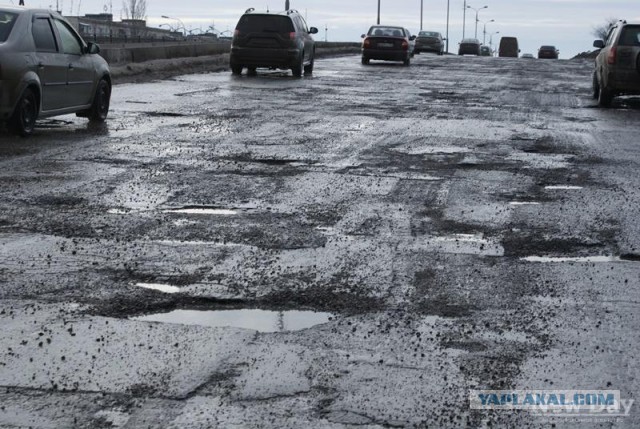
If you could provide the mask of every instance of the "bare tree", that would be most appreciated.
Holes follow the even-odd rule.
[[[607,36],[612,25],[618,22],[618,19],[611,17],[606,20],[604,24],[598,25],[593,27],[592,34],[597,38],[602,40],[606,40]]]
[[[123,9],[126,19],[137,19],[139,20],[146,19],[146,0],[124,0],[123,5]]]

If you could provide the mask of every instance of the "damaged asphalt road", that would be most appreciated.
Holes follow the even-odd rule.
[[[262,72],[254,77],[217,73],[182,76],[172,80],[115,86],[109,120],[98,128],[73,115],[39,122],[33,138],[0,137],[0,427],[77,428],[346,427],[617,427],[640,427],[637,403],[626,416],[583,421],[519,411],[471,410],[469,390],[619,390],[622,399],[635,400],[639,392],[640,218],[639,135],[640,104],[637,99],[622,100],[612,109],[598,109],[590,97],[592,63],[419,55],[409,68],[391,64],[361,65],[357,56],[318,61],[313,77],[294,79],[288,73]]]

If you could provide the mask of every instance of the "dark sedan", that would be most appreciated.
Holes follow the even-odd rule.
[[[433,52],[439,55],[443,55],[444,51],[444,40],[447,40],[442,37],[441,33],[432,31],[420,31],[417,36],[415,46],[415,53],[418,54],[422,52]]]
[[[481,44],[479,40],[472,38],[464,39],[460,42],[458,54],[461,55],[472,55],[481,56]]]
[[[37,118],[73,113],[96,121],[105,121],[108,112],[111,90],[111,81],[109,67],[105,60],[98,55],[99,47],[92,43],[85,43],[72,26],[57,13],[49,10],[9,6],[0,8],[0,120],[7,123],[10,130],[23,136],[32,134]]]
[[[403,62],[406,66],[410,65],[410,60],[413,54],[415,36],[411,36],[409,31],[402,27],[376,25],[371,27],[366,35],[362,35],[363,40],[362,47],[362,64],[367,65],[372,60],[397,61]]]
[[[559,55],[559,50],[554,46],[548,45],[544,45],[539,48],[538,53],[538,58],[541,59],[558,59]]]

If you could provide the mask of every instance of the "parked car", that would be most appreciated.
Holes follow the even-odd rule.
[[[407,28],[393,26],[375,25],[369,29],[368,33],[361,36],[363,38],[362,47],[362,64],[367,65],[372,60],[397,61],[402,61],[406,66],[410,66],[410,60],[414,53],[414,49],[416,36],[412,36]]]
[[[481,47],[480,55],[483,56],[492,56],[492,52],[491,47],[483,45]]]
[[[417,36],[415,42],[415,53],[418,54],[422,52],[433,52],[439,55],[444,55],[444,43],[445,39],[442,37],[441,33],[433,31],[420,31]]]
[[[474,38],[468,38],[462,40],[459,45],[459,49],[458,54],[461,55],[475,55],[479,56],[481,53],[481,44],[479,40]]]
[[[549,45],[544,45],[539,48],[538,53],[538,58],[541,59],[558,59],[559,55],[559,51],[555,46]]]
[[[606,41],[600,40],[594,41],[593,46],[600,49],[595,61],[595,69],[593,75],[593,97],[598,100],[598,104],[603,107],[609,107],[614,97],[620,95],[640,95],[640,23],[628,23],[624,21],[619,21],[610,28]]]
[[[499,48],[499,57],[509,57],[518,58],[520,51],[518,43],[518,39],[515,37],[505,37],[501,37]]]
[[[534,55],[530,53],[525,53],[521,55],[521,58],[526,59],[535,59]]]
[[[71,113],[75,113],[92,121],[104,121],[108,113],[112,86],[109,67],[106,61],[98,55],[99,47],[93,43],[85,43],[71,25],[58,13],[48,10],[0,6],[0,120],[7,123],[9,130],[22,136],[32,135],[37,119]]]
[[[250,74],[255,74],[257,68],[284,69],[291,69],[294,76],[299,77],[304,73],[309,74],[313,72],[315,56],[315,42],[311,34],[318,34],[318,29],[314,27],[308,28],[303,16],[295,10],[290,10],[276,13],[264,12],[257,12],[251,7],[241,16],[235,30],[231,45],[230,66],[233,74],[240,75],[246,66]]]

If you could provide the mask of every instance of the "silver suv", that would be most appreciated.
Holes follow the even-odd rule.
[[[257,12],[252,7],[244,13],[237,24],[233,38],[230,57],[230,65],[233,74],[239,75],[246,66],[250,74],[255,74],[256,68],[261,67],[276,69],[291,69],[294,76],[299,77],[303,72],[309,74],[313,71],[315,55],[315,44],[311,34],[316,34],[319,30],[314,27],[308,28],[304,18],[296,10],[289,10],[279,13]]]
[[[620,95],[635,95],[640,94],[640,24],[627,23],[626,21],[619,21],[610,28],[606,41],[600,40],[594,41],[593,46],[600,49],[595,61],[595,69],[593,75],[593,97],[598,100],[598,105],[602,107],[609,107],[614,97]]]

